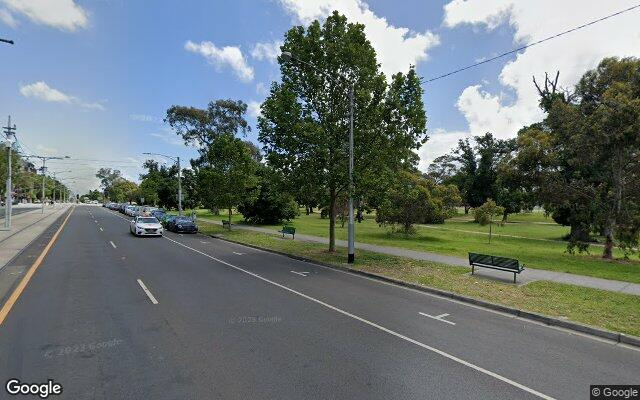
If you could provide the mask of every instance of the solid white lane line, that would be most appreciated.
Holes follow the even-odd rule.
[[[456,323],[446,320],[443,318],[449,315],[448,313],[442,314],[437,316],[433,316],[422,312],[419,312],[419,314],[436,320],[447,323],[452,325],[456,325]]]
[[[289,271],[295,274],[301,275],[302,276],[307,277],[306,273],[307,274],[310,272],[305,272]]]
[[[259,275],[219,259],[174,240],[167,237],[163,237],[166,239],[177,244],[218,262],[285,290],[337,312],[394,336],[418,346],[426,350],[433,352],[451,360],[506,383],[543,399],[550,400],[554,400],[554,398],[537,391],[524,385],[498,374],[438,349],[401,334],[392,330],[341,309],[315,298],[263,277]]]
[[[137,279],[137,281],[143,290],[147,295],[153,304],[158,304],[158,302],[151,292],[148,289],[142,281],[141,279]]]
[[[111,246],[115,249],[116,248],[117,248],[113,241],[110,241]]]

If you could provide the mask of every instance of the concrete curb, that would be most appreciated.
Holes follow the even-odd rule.
[[[600,328],[560,319],[540,314],[498,304],[462,295],[447,291],[400,280],[368,272],[331,264],[320,262],[312,259],[237,241],[215,235],[206,235],[217,239],[276,254],[317,265],[371,278],[381,281],[409,288],[462,302],[471,304],[492,310],[501,312],[525,319],[545,324],[551,326],[555,326],[589,335],[640,348],[640,337],[633,336],[617,332],[610,331]]]

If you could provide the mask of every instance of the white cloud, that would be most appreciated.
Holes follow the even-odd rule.
[[[269,89],[265,83],[261,82],[260,82],[256,84],[256,93],[262,96],[267,96],[269,93]]]
[[[54,155],[58,153],[58,148],[48,147],[40,144],[36,146],[36,150],[38,150],[38,153],[42,154],[46,156],[50,155]]]
[[[409,28],[392,26],[384,17],[378,16],[372,12],[363,0],[319,0],[315,1],[295,0],[280,0],[281,4],[303,24],[307,24],[316,19],[322,19],[329,15],[333,10],[337,10],[348,18],[352,22],[357,22],[365,24],[365,32],[377,53],[378,61],[381,65],[382,70],[388,77],[397,72],[406,72],[410,66],[427,59],[429,49],[439,44],[438,36],[427,30],[422,33],[413,32]]]
[[[97,110],[101,111],[105,111],[107,109],[106,108],[102,103],[98,102],[92,102],[90,103],[81,103],[81,106],[84,108]]]
[[[216,70],[220,71],[224,67],[230,67],[241,81],[248,82],[253,80],[254,76],[254,70],[248,65],[246,60],[239,47],[233,46],[227,46],[220,48],[210,41],[203,41],[199,44],[191,41],[187,41],[184,46],[186,50],[202,55],[210,63],[215,66]]]
[[[12,28],[16,27],[17,25],[17,21],[10,12],[5,9],[0,9],[0,20],[6,25]]]
[[[276,41],[272,42],[264,42],[256,43],[253,48],[251,52],[251,56],[256,59],[261,60],[267,60],[272,63],[276,63],[277,57],[281,54],[280,48],[284,43],[281,41]]]
[[[420,156],[420,160],[418,168],[423,171],[426,171],[429,164],[436,158],[450,152],[452,148],[456,147],[459,139],[463,139],[471,135],[467,132],[458,131],[448,132],[442,129],[436,129],[429,134],[429,141],[419,149],[418,154]]]
[[[151,133],[150,136],[161,140],[169,144],[179,146],[184,146],[184,141],[179,137],[175,134],[170,132],[157,132],[155,133]]]
[[[72,104],[77,104],[84,108],[105,111],[106,107],[100,102],[84,102],[77,97],[63,93],[61,91],[51,87],[43,81],[39,81],[34,83],[21,86],[19,90],[24,97],[37,99],[48,102],[54,102]]]
[[[247,111],[249,115],[250,116],[256,118],[261,115],[261,103],[259,102],[254,101],[250,101],[247,103],[248,107]]]
[[[629,12],[539,45],[528,48],[517,55],[516,59],[505,64],[498,77],[502,87],[492,94],[484,89],[481,83],[465,88],[460,95],[456,105],[468,122],[470,134],[477,135],[489,131],[501,138],[513,137],[522,126],[539,121],[544,117],[538,105],[539,96],[531,78],[535,75],[540,80],[544,79],[544,73],[560,71],[559,85],[571,89],[587,70],[596,67],[602,58],[610,56],[640,56],[640,32],[637,28],[637,13]],[[512,0],[454,0],[445,6],[444,25],[454,27],[464,24],[471,24],[491,30],[503,23],[509,23],[514,30],[514,42],[519,45],[532,42],[633,5],[631,1],[621,1],[604,8],[604,3],[575,0],[560,2],[549,0],[534,2],[524,2]],[[513,96],[503,96],[506,91]]]
[[[150,122],[159,123],[163,122],[161,118],[149,115],[143,114],[130,114],[129,117],[132,120],[142,122]]]
[[[39,24],[46,25],[63,30],[74,31],[80,28],[85,28],[88,24],[88,14],[83,8],[76,4],[74,0],[0,0],[7,7],[12,11],[23,15],[27,17],[32,21]]]
[[[495,28],[509,18],[511,9],[513,5],[513,0],[486,0],[480,1],[454,0],[444,6],[445,14],[443,24],[448,27],[454,27],[461,24],[483,24],[490,30]]]
[[[40,81],[31,84],[25,85],[20,87],[20,93],[25,97],[30,97],[49,102],[57,102],[70,103],[76,99],[72,96],[68,95],[56,89],[49,87],[44,81]]]

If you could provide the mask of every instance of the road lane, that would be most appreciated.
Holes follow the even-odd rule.
[[[624,383],[637,381],[640,374],[640,352],[632,349],[505,315],[372,280],[227,242],[202,243],[202,237],[195,235],[176,236],[168,233],[168,237],[228,262],[242,266],[250,271],[384,325],[394,327],[412,337],[540,390],[562,398],[579,397],[580,390],[588,390],[589,384],[602,381]],[[432,315],[450,314],[456,316],[456,326],[452,327],[436,321],[429,323],[415,316],[422,311]],[[300,271],[310,271],[311,279],[303,279],[290,273],[294,268]],[[242,257],[236,256],[237,252],[244,252]]]
[[[197,262],[194,266],[197,270],[187,269],[190,265],[194,255],[192,251],[176,246],[167,246],[174,251],[164,255],[165,264],[176,266],[181,273],[177,276],[170,273],[171,281],[167,282],[160,278],[166,278],[165,272],[158,269],[159,266],[146,264],[142,260],[148,252],[135,251],[141,246],[145,246],[151,253],[167,248],[166,240],[155,238],[133,238],[137,240],[129,241],[119,240],[119,249],[130,255],[128,260],[144,274],[151,283],[155,279],[153,284],[159,296],[163,296],[162,305],[170,308],[188,301],[190,306],[177,309],[175,313],[183,317],[194,310],[201,308],[203,304],[210,304],[216,302],[215,296],[210,300],[204,297],[207,293],[206,288],[199,290],[199,285],[206,284],[206,275],[213,273],[217,276],[221,274],[230,276],[223,281],[226,290],[230,283],[243,282],[243,286],[252,285],[251,296],[260,301],[273,300],[274,295],[280,297],[284,303],[278,308],[287,309],[292,309],[293,305],[292,301],[297,301],[279,290],[274,291],[267,287],[268,295],[262,296],[256,294],[265,289],[260,283],[245,276],[236,274],[231,270],[217,263]],[[119,236],[124,234],[126,226],[127,219],[117,214],[112,214],[116,219],[99,219],[107,231],[114,232]],[[208,319],[206,315],[197,314],[188,320],[193,324],[202,324],[202,329],[193,329],[197,332],[207,328]],[[306,315],[319,312],[315,310],[310,312],[306,311],[295,317],[293,321],[298,321]],[[199,293],[199,296],[182,297],[185,291]],[[223,305],[219,312],[224,313],[231,304]],[[283,337],[296,329],[282,331]],[[385,351],[391,350],[396,345],[388,346]],[[208,292],[216,293],[219,289],[212,289]],[[437,362],[442,365],[443,361],[436,357]],[[187,237],[198,238],[194,235],[183,235]],[[232,319],[240,314],[230,314]],[[180,236],[168,234],[176,239]],[[237,294],[246,297],[247,293]],[[417,386],[422,388],[422,383]],[[332,336],[328,331],[327,335]],[[250,316],[255,314],[245,314]]]
[[[83,210],[80,206],[0,331],[0,372],[23,378],[53,377],[62,383],[69,398],[520,398],[534,398],[529,393],[296,295],[164,239],[131,237],[126,221],[104,209]],[[501,365],[505,375],[558,398],[584,398],[583,378],[574,375],[582,371],[568,361],[573,350],[598,372],[609,369],[598,382],[614,378],[622,383],[636,372],[639,353],[587,339],[554,330],[341,272],[201,236],[167,234],[172,239],[321,300],[403,334],[471,360],[475,355],[486,369]],[[544,371],[528,377],[521,374],[543,364],[565,366],[569,371],[557,371],[556,379]],[[420,311],[436,316],[445,313],[458,324],[454,327],[417,316]],[[136,280],[140,278],[160,301],[154,306]],[[100,343],[100,350],[74,350],[73,343],[80,347]],[[493,346],[505,332],[514,334],[509,341]],[[509,354],[519,343],[534,347]],[[290,270],[311,272],[305,277],[291,274]],[[476,326],[474,319],[493,320]],[[493,341],[483,336],[497,336]]]

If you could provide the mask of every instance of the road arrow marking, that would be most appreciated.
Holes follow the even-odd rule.
[[[420,314],[427,317],[443,322],[453,325],[456,325],[456,323],[449,321],[444,319],[444,317],[451,315],[447,313],[446,313],[438,315],[439,316],[434,316],[421,312],[418,313]]]

